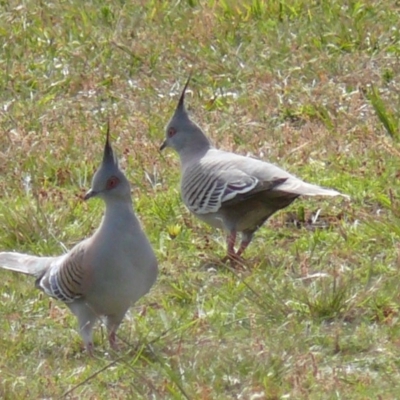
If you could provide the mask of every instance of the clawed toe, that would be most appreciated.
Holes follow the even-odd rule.
[[[228,262],[229,260],[231,268],[238,269],[243,268],[245,264],[245,262],[243,258],[234,253],[235,254],[229,254],[222,259],[221,262],[224,263]]]

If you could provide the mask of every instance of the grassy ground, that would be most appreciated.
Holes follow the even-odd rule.
[[[28,398],[143,399],[394,399],[400,393],[400,247],[400,184],[400,117],[399,8],[396,2],[370,1],[259,1],[161,1],[10,1],[0,3],[1,37],[0,78],[0,193],[0,247],[4,250],[18,250],[40,255],[59,254],[90,234],[98,224],[104,208],[100,201],[82,203],[81,194],[89,188],[92,174],[100,162],[107,116],[111,116],[114,146],[133,185],[135,207],[157,253],[161,269],[159,280],[150,294],[137,303],[119,331],[122,348],[120,354],[110,353],[103,329],[96,329],[96,357],[90,360],[81,350],[74,317],[61,305],[34,289],[32,279],[0,270],[0,397],[6,399]],[[339,199],[302,199],[275,216],[260,230],[245,255],[248,269],[235,275],[218,262],[225,252],[224,236],[194,219],[182,205],[179,195],[178,157],[171,151],[159,154],[164,128],[175,107],[178,94],[191,69],[194,75],[187,98],[190,111],[218,147],[271,161],[308,181],[337,189],[351,196],[351,202]],[[309,221],[320,210],[316,224]]]

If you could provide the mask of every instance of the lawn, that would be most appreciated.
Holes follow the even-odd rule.
[[[66,1],[12,0],[0,4],[0,129],[0,250],[12,250],[41,255],[59,255],[93,232],[101,221],[104,205],[99,199],[85,203],[82,198],[101,159],[107,122],[110,118],[113,146],[132,185],[134,205],[159,259],[160,276],[152,291],[133,307],[119,330],[120,352],[111,352],[103,327],[95,329],[95,356],[90,359],[82,349],[75,318],[62,303],[52,300],[34,288],[34,279],[0,269],[0,398],[8,399],[278,399],[393,399],[400,396],[400,96],[400,8],[396,2],[275,0],[267,1],[202,0]],[[159,153],[165,127],[176,106],[183,85],[192,71],[193,75],[185,100],[191,115],[219,148],[272,162],[307,181],[339,190],[352,198],[302,198],[274,216],[258,232],[245,254],[246,268],[233,272],[220,261],[225,254],[225,236],[193,217],[181,203],[179,158],[171,149]]]

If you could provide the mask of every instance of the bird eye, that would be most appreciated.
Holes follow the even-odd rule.
[[[114,176],[108,179],[110,180],[107,181],[107,185],[106,187],[108,190],[111,189],[115,188],[119,182],[119,179],[116,177]]]
[[[168,129],[168,133],[167,133],[169,138],[173,137],[176,133],[176,129],[172,127]]]

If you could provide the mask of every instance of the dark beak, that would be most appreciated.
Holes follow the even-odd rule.
[[[167,147],[167,141],[165,140],[160,147],[160,151],[161,151]]]
[[[85,195],[83,199],[86,201],[87,200],[97,195],[97,192],[96,192],[91,189],[85,194]]]

